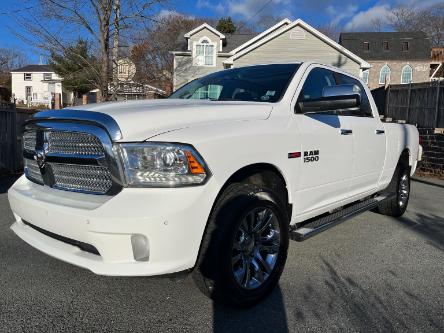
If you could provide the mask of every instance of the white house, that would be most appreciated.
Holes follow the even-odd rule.
[[[32,105],[46,105],[51,108],[51,101],[54,100],[55,94],[60,94],[61,101],[60,101],[63,106],[62,82],[62,78],[57,75],[48,65],[29,65],[24,67],[11,71],[12,82],[11,83],[11,90],[13,98],[15,98],[17,102]]]

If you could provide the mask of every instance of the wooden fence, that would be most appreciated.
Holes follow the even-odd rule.
[[[390,85],[386,91],[385,102],[385,110],[381,113],[388,117],[398,120],[404,120],[408,123],[413,124],[421,128],[444,128],[444,82],[436,81],[432,82],[417,83],[405,85]]]
[[[22,154],[22,127],[25,121],[32,116],[35,112],[34,110],[16,109],[15,104],[11,103],[0,102],[0,171],[4,171],[12,173],[22,171],[23,167]]]

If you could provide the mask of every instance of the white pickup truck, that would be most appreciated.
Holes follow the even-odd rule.
[[[251,66],[221,71],[193,81],[179,89],[166,100],[95,104],[38,113],[25,125],[23,140],[25,173],[9,190],[9,201],[16,220],[11,228],[25,242],[54,257],[103,275],[150,276],[190,270],[200,290],[215,300],[242,306],[255,304],[265,297],[278,282],[286,261],[289,239],[301,241],[356,214],[370,209],[392,216],[402,216],[409,202],[410,176],[414,173],[420,154],[418,132],[414,126],[382,122],[369,90],[361,80],[335,68],[313,63],[294,63]]]

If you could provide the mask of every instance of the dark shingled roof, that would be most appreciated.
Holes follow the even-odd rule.
[[[238,47],[243,44],[257,36],[257,34],[225,34],[226,38],[226,41],[223,46],[223,52],[230,52]]]
[[[340,33],[339,43],[349,50],[365,60],[430,60],[430,41],[426,34],[422,32],[353,32],[351,33]],[[409,42],[409,51],[402,51],[402,42],[407,41]],[[389,50],[383,50],[383,41],[387,41],[389,45]],[[363,45],[364,41],[369,43],[369,50],[364,50]]]
[[[223,46],[222,52],[226,53],[231,51],[258,35],[256,34],[239,34],[233,33],[235,34],[224,34],[226,38],[225,38]],[[178,51],[187,51],[187,42],[183,35],[186,33],[181,33],[176,41],[176,45],[175,50]]]
[[[15,69],[10,72],[53,72],[53,70],[47,65],[28,65],[21,68]]]

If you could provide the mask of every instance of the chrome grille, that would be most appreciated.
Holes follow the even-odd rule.
[[[24,149],[29,151],[33,151],[35,150],[36,142],[36,131],[27,131],[29,132],[25,132],[23,136],[23,145]]]
[[[84,191],[96,193],[105,193],[112,185],[112,179],[108,168],[102,166],[90,165],[63,164],[59,163],[49,163],[52,169],[54,177],[54,186],[58,188],[79,191]]]
[[[98,194],[108,194],[114,185],[112,174],[107,165],[108,160],[102,139],[106,143],[109,137],[103,130],[85,126],[91,133],[72,131],[67,131],[63,126],[61,130],[52,128],[28,129],[24,132],[23,139],[25,172],[28,178],[32,181],[62,190],[75,191]],[[35,159],[36,149],[45,155],[45,160],[40,169]],[[42,170],[46,172],[48,176],[42,177]],[[37,148],[36,145],[43,145]],[[76,131],[79,126],[75,126]],[[97,133],[97,136],[92,133]]]
[[[36,161],[28,159],[24,159],[24,163],[25,173],[27,177],[39,183],[43,183],[43,179],[40,170]]]
[[[47,134],[48,142],[49,146],[48,149],[50,153],[64,154],[75,155],[91,155],[104,156],[104,149],[102,144],[98,138],[88,133],[75,132],[55,131],[48,131]]]

